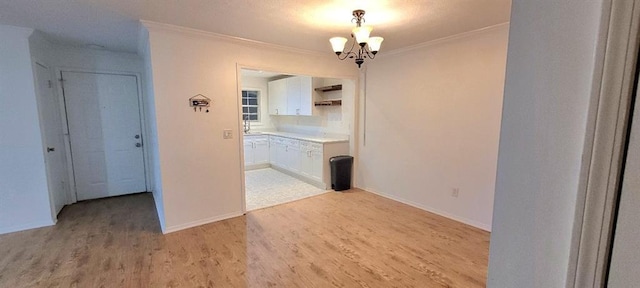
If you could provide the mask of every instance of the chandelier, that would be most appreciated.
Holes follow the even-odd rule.
[[[356,23],[356,27],[352,31],[351,37],[355,39],[353,42],[348,52],[343,50],[348,39],[343,37],[334,37],[329,40],[334,51],[340,60],[344,60],[347,58],[355,58],[355,62],[358,66],[360,68],[366,58],[374,59],[380,48],[381,44],[384,39],[381,37],[370,37],[370,33],[372,30],[372,26],[362,26],[362,23],[366,21],[363,17],[366,12],[363,10],[354,10],[352,14],[355,17],[351,20]],[[358,45],[356,48],[356,42]]]

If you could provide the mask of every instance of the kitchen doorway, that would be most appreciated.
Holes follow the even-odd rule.
[[[242,169],[245,211],[255,210],[318,195],[329,191],[330,186],[328,159],[333,156],[350,154],[350,137],[352,133],[355,95],[355,81],[342,79],[309,76],[241,68],[238,72],[238,94],[242,150]]]

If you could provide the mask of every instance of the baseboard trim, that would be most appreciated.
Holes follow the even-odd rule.
[[[268,163],[262,163],[264,164],[259,164],[249,165],[245,166],[245,171],[255,170],[260,169],[268,168],[272,166]]]
[[[27,230],[44,227],[56,225],[52,218],[51,220],[39,221],[24,224],[6,227],[0,227],[0,235]]]
[[[242,211],[233,212],[204,219],[194,221],[178,225],[167,227],[163,230],[163,234],[171,233],[190,228],[207,224],[240,216],[244,214]]]
[[[442,216],[461,223],[475,227],[488,232],[491,232],[491,226],[486,224],[482,223],[469,219],[451,214],[434,208],[423,204],[418,203],[395,196],[375,191],[373,189],[365,188],[359,188],[365,191],[375,194],[379,196],[399,202],[422,210]]]

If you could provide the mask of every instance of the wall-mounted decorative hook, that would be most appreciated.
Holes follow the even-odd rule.
[[[188,99],[190,107],[193,107],[195,113],[198,109],[201,111],[204,106],[206,109],[207,114],[209,111],[208,107],[210,107],[210,105],[211,99],[201,94],[198,94]]]

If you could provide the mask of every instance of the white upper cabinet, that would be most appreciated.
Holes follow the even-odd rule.
[[[296,76],[272,81],[268,82],[269,88],[269,113],[272,115],[296,115],[311,116],[312,114],[313,97],[312,78],[307,76]]]
[[[286,85],[287,111],[287,115],[300,115],[300,109],[301,101],[300,103],[301,93],[301,82],[299,77],[291,77],[286,79]]]
[[[287,96],[286,98],[287,90],[287,86],[286,79],[277,80],[268,82],[268,89],[269,115],[287,115]]]

